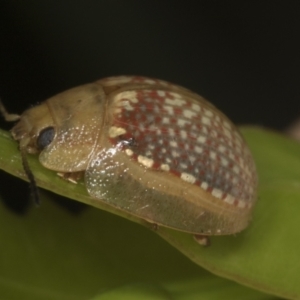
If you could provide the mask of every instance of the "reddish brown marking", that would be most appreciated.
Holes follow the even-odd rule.
[[[204,116],[209,119],[211,125],[202,124],[202,114],[196,111],[191,108],[196,102],[190,100],[184,96],[181,97],[186,103],[179,107],[165,102],[167,98],[173,100],[176,98],[180,99],[180,94],[176,97],[165,91],[166,97],[160,96],[157,89],[151,89],[151,83],[148,90],[139,90],[131,96],[138,100],[137,102],[128,100],[134,111],[130,111],[120,105],[121,110],[120,114],[115,116],[112,126],[123,127],[128,133],[123,138],[127,139],[133,138],[135,142],[135,147],[128,146],[133,152],[132,159],[137,160],[139,155],[146,157],[153,160],[153,164],[152,169],[156,170],[160,169],[162,164],[167,164],[170,168],[170,173],[180,178],[183,172],[187,173],[196,178],[195,184],[199,186],[204,182],[208,184],[208,191],[212,192],[214,188],[224,190],[224,194],[228,194],[236,198],[247,199],[252,197],[246,189],[247,178],[251,181],[250,175],[246,174],[240,166],[240,174],[233,173],[233,166],[242,164],[237,151],[239,142],[234,133],[231,139],[225,135],[224,128],[222,124],[222,116],[219,121],[214,119],[215,111],[211,117],[206,115]],[[203,103],[198,103],[202,112],[206,109],[211,110],[211,108]],[[185,117],[183,110],[190,110],[197,114]],[[242,147],[243,160],[247,163],[249,156]],[[221,163],[223,156],[229,163],[226,169]],[[201,135],[206,137],[206,140],[203,144],[196,139]],[[222,153],[217,150],[220,145],[224,146],[226,150]],[[196,146],[203,149],[202,153],[195,153]],[[211,151],[217,152],[214,160],[210,156]],[[133,78],[137,82],[147,82],[141,78]],[[162,124],[164,116],[168,118],[169,123]],[[190,157],[191,155],[196,158],[195,162],[191,164]],[[116,144],[117,138],[110,139],[112,144]],[[164,108],[165,105],[173,107],[170,111]],[[228,171],[230,174],[229,179],[224,177]],[[177,148],[172,144],[172,140],[177,143]],[[235,187],[232,185],[233,180],[237,180]],[[233,153],[233,158],[229,158],[229,153]],[[185,130],[185,135],[180,132]],[[174,135],[169,134],[174,131]],[[197,174],[194,170],[199,170]],[[225,195],[221,198],[226,199]]]

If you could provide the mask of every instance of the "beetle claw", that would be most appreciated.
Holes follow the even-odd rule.
[[[79,180],[83,177],[83,172],[78,172],[66,173],[58,172],[57,175],[65,180],[66,180],[74,184],[77,184]]]
[[[211,242],[210,244],[210,240],[208,236],[202,235],[197,235],[197,234],[193,236],[195,241],[202,246],[206,247],[210,246]]]
[[[156,223],[154,223],[144,220],[143,219],[144,226],[145,226],[151,230],[155,232],[158,231],[159,227],[160,226]]]

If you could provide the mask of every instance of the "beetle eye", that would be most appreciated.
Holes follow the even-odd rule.
[[[49,127],[45,128],[40,132],[38,137],[37,140],[37,146],[39,150],[42,150],[48,146],[52,141],[54,137],[55,133],[55,131],[53,127]]]

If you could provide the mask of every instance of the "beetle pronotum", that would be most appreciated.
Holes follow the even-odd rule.
[[[226,116],[200,96],[182,87],[160,80],[134,76],[120,76],[106,78],[65,91],[24,112],[21,116],[8,114],[2,105],[1,111],[7,121],[18,121],[11,131],[14,139],[18,141],[23,160],[27,166],[25,153],[39,153],[39,160],[44,167],[55,171],[71,179],[75,179],[78,172],[83,172],[87,190],[91,197],[137,216],[159,226],[168,227],[198,235],[220,235],[231,234],[241,231],[248,225],[256,195],[257,175],[251,154],[244,140],[236,128]]]

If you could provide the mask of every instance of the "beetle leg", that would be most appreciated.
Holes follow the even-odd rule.
[[[195,235],[193,236],[195,241],[199,244],[205,247],[210,246],[210,240],[208,236],[202,235]]]
[[[77,184],[79,180],[83,177],[84,173],[85,172],[74,172],[66,173],[58,172],[57,175],[62,178],[72,183]]]
[[[149,229],[155,232],[156,231],[158,231],[159,227],[160,226],[156,223],[151,222],[147,220],[141,220],[142,224]]]

